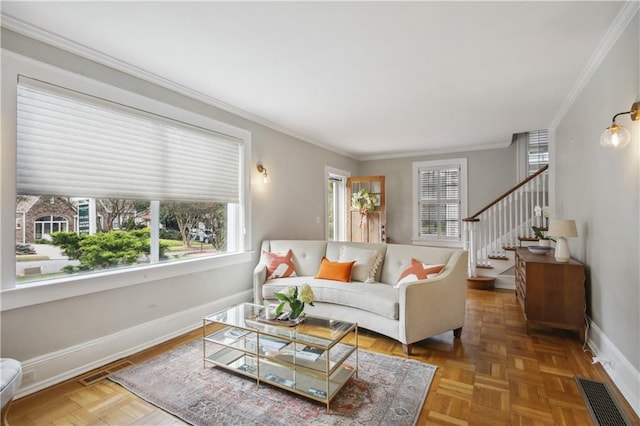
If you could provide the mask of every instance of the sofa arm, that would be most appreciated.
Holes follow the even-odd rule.
[[[266,280],[266,264],[262,263],[258,263],[258,265],[254,268],[253,277],[254,301],[255,304],[263,305],[262,286]]]
[[[398,287],[400,324],[399,339],[402,343],[410,344],[444,332],[462,327],[464,323],[467,290],[466,286],[467,270],[467,252],[462,250],[453,254],[448,264],[451,268],[443,274],[428,279],[405,284]]]

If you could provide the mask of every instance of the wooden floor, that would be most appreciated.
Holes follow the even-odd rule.
[[[439,366],[418,422],[419,425],[588,425],[592,423],[574,379],[575,375],[608,382],[634,424],[640,424],[638,419],[600,366],[591,364],[591,354],[585,351],[573,333],[549,330],[533,330],[530,335],[526,335],[522,312],[512,291],[469,290],[465,326],[460,340],[454,340],[451,332],[415,344],[412,357]],[[106,379],[85,387],[74,379],[13,402],[8,411],[7,419],[10,425],[179,425],[185,424]],[[364,330],[359,338],[360,348],[402,356],[402,346],[390,339]],[[201,330],[195,330],[183,336],[127,358],[131,363],[137,363],[192,340],[201,338]]]

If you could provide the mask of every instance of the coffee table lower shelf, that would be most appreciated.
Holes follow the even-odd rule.
[[[256,380],[258,385],[266,383],[326,404],[329,410],[329,403],[346,383],[356,372],[355,368],[345,364],[339,365],[329,377],[320,371],[316,372],[302,365],[296,366],[290,365],[286,366],[262,357],[258,358],[253,355],[237,349],[226,347],[204,358],[205,363],[211,364],[251,378]],[[318,359],[318,364],[326,361]],[[327,383],[328,381],[328,396],[326,395]]]

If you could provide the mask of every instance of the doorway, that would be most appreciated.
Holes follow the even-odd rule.
[[[346,208],[346,181],[350,174],[349,172],[327,166],[325,174],[326,176],[325,197],[326,203],[326,232],[327,240],[332,241],[346,241]]]

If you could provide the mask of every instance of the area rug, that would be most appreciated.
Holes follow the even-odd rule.
[[[324,404],[299,396],[266,384],[257,385],[255,380],[215,367],[203,367],[203,350],[201,341],[195,341],[136,365],[112,374],[109,378],[145,400],[193,425],[288,425],[299,424],[322,425],[415,425],[418,418],[437,367],[418,361],[360,350],[358,377],[353,376],[331,402],[329,413]]]

